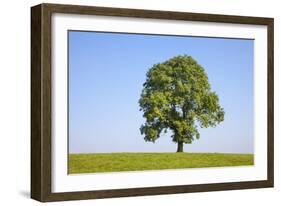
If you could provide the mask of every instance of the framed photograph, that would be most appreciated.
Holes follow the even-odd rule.
[[[273,187],[274,179],[273,156],[274,152],[273,133],[274,86],[273,79],[273,27],[274,23],[273,18],[220,15],[164,11],[49,4],[41,4],[31,8],[31,197],[41,202],[117,197],[243,189]]]

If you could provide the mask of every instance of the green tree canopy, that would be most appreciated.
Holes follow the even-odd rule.
[[[166,133],[168,130],[172,131],[172,141],[178,144],[177,152],[183,152],[183,144],[190,144],[195,139],[199,139],[200,135],[198,131],[198,125],[202,128],[213,127],[224,120],[224,110],[219,104],[219,99],[217,94],[211,91],[211,87],[206,73],[203,67],[198,64],[191,56],[183,55],[178,55],[162,63],[156,64],[147,72],[145,81],[139,102],[140,107],[143,112],[143,116],[147,121],[141,126],[140,130],[145,140],[154,142],[159,138],[162,131]]]

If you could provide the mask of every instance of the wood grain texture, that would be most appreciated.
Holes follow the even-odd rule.
[[[43,201],[48,197],[51,192],[51,10],[45,9],[43,5],[39,5],[31,8],[31,197],[36,200]]]
[[[274,31],[273,27],[274,23],[272,18],[221,15],[160,11],[97,7],[69,5],[47,4],[41,4],[31,8],[31,197],[42,202],[102,198],[165,194],[195,192],[200,192],[226,190],[258,188],[273,187],[274,181],[274,165],[273,161],[274,149],[273,139],[274,125],[274,98],[273,45]],[[262,25],[266,25],[268,29],[268,77],[268,140],[268,166],[268,176],[267,180],[260,181],[238,182],[209,184],[191,185],[139,188],[90,191],[56,193],[52,193],[51,186],[52,175],[51,170],[51,120],[52,116],[51,111],[51,87],[52,83],[51,64],[51,17],[53,13],[63,13],[85,15],[117,16],[122,17],[149,18],[190,21],[213,22]]]
[[[41,53],[41,10],[41,6],[37,6],[32,8],[31,13],[31,197],[38,200],[42,199],[41,193],[42,189],[42,172],[41,163],[42,165],[41,156],[41,139],[42,141],[41,134],[41,83],[42,85],[41,78],[41,60],[42,62]]]
[[[268,166],[267,170],[268,180],[273,188],[274,184],[274,20],[272,19],[269,23],[267,27],[268,27],[267,32],[268,30],[267,36],[268,40],[267,41],[268,45],[267,49],[268,49],[267,53],[268,57],[267,64],[268,64],[267,69],[267,89],[268,95],[267,99],[268,109],[267,124],[268,128],[267,135],[268,146],[267,151],[267,162]]]
[[[211,184],[189,185],[175,186],[153,187],[143,188],[121,189],[107,190],[91,191],[73,192],[57,193],[53,193],[43,201],[60,201],[71,200],[94,199],[110,198],[123,197],[137,196],[156,195],[170,194],[183,193],[206,192],[215,191],[230,190],[243,189],[260,188],[273,187],[269,182],[265,180],[266,181],[257,181],[241,182],[221,183]]]
[[[63,13],[85,15],[90,15],[113,16],[125,17],[146,18],[164,19],[173,20],[196,21],[214,22],[229,23],[249,24],[260,25],[268,25],[271,18],[258,17],[244,16],[224,15],[210,14],[196,13],[178,12],[170,11],[148,10],[133,9],[121,8],[101,7],[87,6],[71,5],[53,4],[43,4],[44,7],[57,13]]]

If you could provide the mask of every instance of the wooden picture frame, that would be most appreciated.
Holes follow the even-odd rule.
[[[44,202],[88,199],[152,195],[198,192],[228,190],[258,188],[273,187],[274,181],[274,144],[273,140],[274,132],[274,95],[273,52],[274,20],[269,18],[221,15],[193,13],[162,11],[113,8],[71,5],[47,4],[41,4],[31,8],[31,198]],[[120,17],[173,20],[177,20],[199,22],[207,22],[226,23],[252,25],[263,25],[267,27],[267,131],[267,179],[265,180],[234,182],[208,184],[178,185],[136,188],[99,190],[87,191],[78,191],[62,192],[56,193],[52,192],[52,180],[51,159],[52,151],[51,147],[52,115],[51,111],[52,91],[51,93],[52,84],[51,69],[52,65],[51,44],[51,31],[52,25],[51,18],[54,13],[107,16]]]

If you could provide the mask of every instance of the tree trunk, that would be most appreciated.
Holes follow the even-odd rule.
[[[178,143],[177,152],[183,152],[183,142],[179,141]]]

